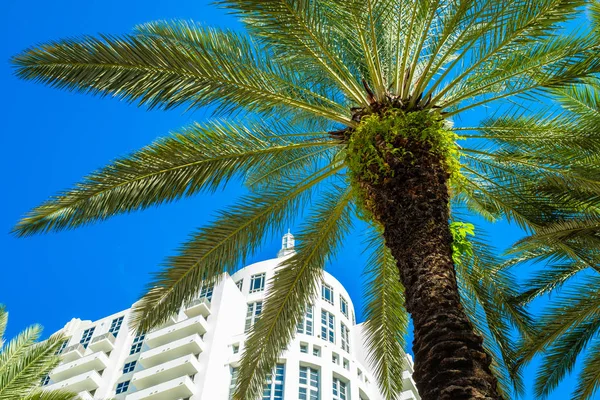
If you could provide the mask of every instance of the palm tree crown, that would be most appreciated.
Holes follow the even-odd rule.
[[[492,267],[499,263],[479,233],[473,238],[465,221],[473,212],[491,220],[504,217],[532,231],[558,213],[556,196],[537,196],[533,182],[537,174],[551,175],[572,185],[587,185],[591,179],[569,163],[568,155],[580,152],[583,141],[560,130],[560,120],[543,120],[522,108],[517,119],[488,119],[478,126],[453,128],[452,121],[467,111],[493,103],[501,110],[507,99],[523,104],[599,72],[597,31],[562,32],[565,22],[578,15],[586,1],[544,0],[425,0],[222,0],[217,3],[238,15],[248,34],[201,26],[192,22],[162,21],[137,26],[130,35],[70,38],[33,47],[12,59],[19,77],[74,91],[118,97],[150,108],[211,107],[216,119],[187,127],[105,167],[31,211],[14,229],[20,236],[75,227],[223,187],[227,182],[242,180],[250,192],[230,208],[223,210],[211,224],[198,230],[166,264],[134,311],[140,331],[159,325],[196,295],[203,282],[215,282],[223,272],[233,273],[272,233],[283,231],[299,210],[306,210],[295,253],[278,271],[261,317],[247,342],[235,398],[254,398],[261,392],[263,380],[292,336],[305,304],[314,296],[326,260],[335,255],[352,228],[354,215],[366,219],[370,226],[366,318],[371,357],[383,392],[390,400],[400,390],[403,337],[408,323],[397,262],[401,255],[391,253],[380,215],[366,200],[378,186],[393,178],[396,165],[378,181],[365,181],[365,171],[386,167],[387,160],[357,159],[358,132],[376,132],[363,138],[367,146],[380,146],[378,132],[365,130],[367,120],[396,129],[388,156],[399,157],[398,142],[424,140],[416,130],[389,123],[389,114],[401,122],[417,113],[427,126],[437,125],[426,139],[434,159],[442,157],[441,187],[446,188],[444,173],[452,174],[450,196],[455,244],[463,243],[463,254],[454,257],[462,303],[478,333],[486,335],[485,348],[494,355],[492,365],[504,394],[523,389],[511,365],[515,356],[510,333],[514,326],[527,331],[527,319],[520,307],[507,303],[512,285],[510,276]],[[594,19],[599,11],[591,7]]]

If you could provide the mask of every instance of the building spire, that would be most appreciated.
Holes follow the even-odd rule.
[[[277,255],[277,257],[283,257],[288,255],[294,253],[295,240],[293,235],[290,233],[290,229],[288,229],[288,231],[282,238],[282,246]]]

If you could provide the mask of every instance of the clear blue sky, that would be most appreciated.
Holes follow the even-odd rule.
[[[181,0],[170,2],[152,0],[22,1],[4,0],[0,5],[0,78],[2,118],[0,172],[2,212],[0,216],[0,303],[5,303],[10,313],[7,336],[11,337],[31,323],[41,323],[49,333],[59,329],[73,317],[93,320],[129,307],[141,294],[153,271],[158,270],[160,264],[193,230],[209,221],[217,208],[232,203],[241,191],[235,187],[209,196],[200,196],[158,208],[115,218],[107,222],[76,230],[18,240],[9,234],[11,228],[25,212],[59,190],[66,189],[85,175],[119,156],[127,154],[180,127],[205,118],[204,112],[185,113],[181,110],[152,112],[112,99],[73,94],[18,80],[13,76],[8,61],[11,56],[27,47],[44,41],[83,34],[110,33],[126,33],[136,24],[159,19],[184,18],[216,26],[240,28],[234,19],[204,1]],[[342,254],[327,268],[347,288],[353,299],[361,321],[362,291],[360,275],[364,259],[360,253],[360,237],[350,239]],[[500,248],[505,247],[522,233],[502,223],[492,226],[493,243]],[[252,261],[273,257],[281,244],[278,236],[264,245]],[[550,398],[567,400],[575,382],[569,379]],[[533,373],[530,367],[526,375],[530,389]]]

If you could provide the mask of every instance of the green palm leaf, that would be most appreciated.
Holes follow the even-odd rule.
[[[57,366],[61,359],[55,354],[65,338],[60,334],[54,335],[42,342],[36,342],[41,333],[42,329],[40,325],[33,325],[23,331],[4,346],[0,347],[0,400],[11,400],[24,398],[57,399],[75,399],[75,394],[64,392],[57,393],[49,392],[41,397],[39,386],[41,379]],[[0,320],[6,325],[7,313],[2,305],[0,308]]]
[[[578,400],[584,400],[593,399],[594,395],[598,389],[600,381],[600,341],[596,338],[593,344],[590,348],[590,350],[584,361],[585,365],[579,377],[579,384],[575,391],[575,395]]]
[[[195,38],[194,46],[183,47],[166,38],[156,35],[139,34],[116,37],[112,36],[88,37],[52,42],[29,50],[13,58],[17,74],[20,78],[42,82],[55,87],[95,94],[110,95],[137,102],[150,108],[159,107],[166,109],[186,104],[195,107],[214,104],[219,112],[243,110],[267,113],[281,109],[293,113],[305,112],[315,116],[327,117],[342,123],[350,123],[349,115],[338,106],[298,84],[298,76],[292,71],[270,61],[270,57],[251,41],[234,33],[187,24]]]
[[[257,398],[262,391],[265,376],[270,372],[282,349],[286,347],[293,336],[297,325],[302,318],[305,307],[316,294],[324,265],[328,257],[335,253],[335,249],[340,247],[351,226],[352,206],[353,195],[351,189],[337,188],[324,194],[321,201],[314,206],[314,210],[307,218],[297,238],[296,254],[282,262],[271,282],[272,287],[266,299],[264,309],[259,321],[255,323],[251,334],[247,341],[237,382],[237,386],[233,398],[238,399]]]
[[[22,236],[45,231],[72,228],[116,215],[194,195],[202,191],[212,191],[235,177],[242,177],[251,170],[261,169],[275,159],[279,162],[294,160],[307,150],[331,148],[336,145],[335,141],[324,139],[301,141],[294,137],[286,138],[284,132],[293,133],[290,129],[285,130],[280,124],[268,126],[264,124],[246,122],[242,124],[212,121],[202,125],[196,124],[173,136],[163,139],[88,176],[73,189],[57,196],[31,211],[15,228],[15,232]]]

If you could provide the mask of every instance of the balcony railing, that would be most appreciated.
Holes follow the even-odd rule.
[[[82,344],[78,343],[67,347],[62,350],[60,354],[63,361],[64,362],[69,362],[77,359],[82,357],[84,354],[86,349],[84,348]]]
[[[62,364],[57,367],[49,374],[51,379],[55,382],[62,381],[89,371],[100,371],[106,368],[109,364],[109,360],[105,353],[93,353],[70,362]]]
[[[193,396],[195,393],[196,389],[192,380],[187,376],[183,376],[146,389],[129,394],[126,398],[126,400],[168,400],[186,398]]]
[[[45,390],[57,390],[62,389],[66,391],[74,392],[91,391],[97,389],[101,384],[102,378],[97,371],[90,371],[85,373],[84,373],[62,381],[54,383],[50,385],[44,387]]]
[[[199,315],[199,316],[182,321],[170,326],[165,327],[156,331],[149,333],[146,337],[145,343],[151,348],[157,347],[194,334],[203,335],[207,330],[208,325],[204,317]]]
[[[171,380],[179,377],[193,375],[199,372],[200,366],[198,359],[193,355],[190,354],[140,371],[135,372],[131,380],[131,384],[135,386],[139,391]]]
[[[198,334],[194,334],[189,336],[141,353],[138,362],[145,368],[149,368],[186,355],[201,353],[204,349],[204,343]]]
[[[210,314],[210,301],[206,297],[202,297],[193,301],[185,307],[184,313],[190,318],[200,315],[207,319]]]
[[[95,337],[88,346],[95,352],[102,351],[106,353],[112,351],[114,348],[114,343],[116,339],[114,335],[110,332],[105,333],[105,334]]]

